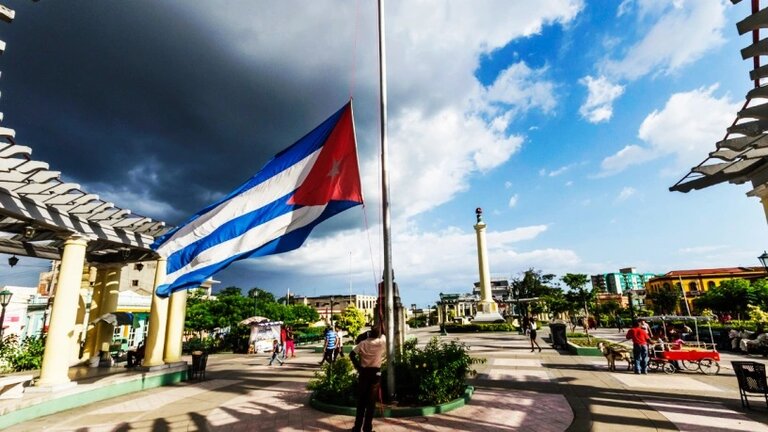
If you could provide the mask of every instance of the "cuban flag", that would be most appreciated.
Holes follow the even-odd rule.
[[[235,261],[242,259],[286,252],[300,247],[317,224],[345,210],[363,203],[357,155],[351,101],[301,139],[278,154],[250,179],[219,201],[198,212],[186,222],[156,239],[152,246],[161,256],[167,257],[167,273],[164,283],[156,288],[156,295],[165,297],[178,290],[197,288],[206,280]]]

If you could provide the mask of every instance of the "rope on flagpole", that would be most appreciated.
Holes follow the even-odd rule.
[[[353,37],[352,63],[350,73],[349,96],[351,100],[352,96],[353,98],[356,81],[356,71],[357,51],[359,35],[360,7],[360,1],[358,0],[355,3],[354,32]]]

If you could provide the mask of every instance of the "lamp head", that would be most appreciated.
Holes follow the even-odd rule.
[[[14,267],[19,261],[19,258],[18,258],[14,255],[8,259],[8,264],[9,262],[10,267]]]
[[[0,305],[4,308],[9,304],[13,295],[14,294],[10,291],[6,289],[2,291],[0,291]]]
[[[764,251],[758,258],[758,259],[765,270],[768,272],[768,252]]]

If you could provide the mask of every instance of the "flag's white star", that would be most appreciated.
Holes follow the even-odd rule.
[[[340,165],[341,161],[337,160],[334,160],[331,168],[327,176],[333,178],[340,174]]]

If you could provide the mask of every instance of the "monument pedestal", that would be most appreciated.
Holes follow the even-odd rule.
[[[473,323],[486,323],[503,322],[505,321],[498,311],[498,305],[493,301],[480,301],[477,306],[477,313],[473,319]]]

